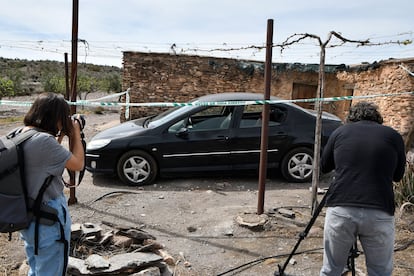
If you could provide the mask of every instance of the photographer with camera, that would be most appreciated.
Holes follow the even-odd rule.
[[[85,123],[84,118],[79,115],[70,116],[70,107],[62,95],[51,93],[43,93],[38,96],[24,118],[24,125],[23,132],[29,129],[34,129],[38,131],[23,144],[26,182],[29,199],[35,200],[40,191],[46,185],[41,204],[41,215],[46,212],[54,214],[48,219],[34,220],[27,229],[21,231],[21,237],[24,241],[27,258],[30,269],[28,275],[65,275],[68,259],[71,228],[71,220],[67,204],[67,200],[63,193],[64,185],[62,177],[65,168],[72,171],[81,171],[84,167],[84,151],[81,134]],[[71,151],[62,146],[61,142],[64,136],[68,136],[71,147]]]
[[[327,195],[326,203],[327,207],[324,230],[324,249],[323,266],[320,273],[321,276],[341,276],[346,264],[350,251],[358,237],[363,248],[367,270],[369,276],[391,276],[393,268],[393,256],[395,228],[394,222],[395,200],[394,202],[393,181],[400,181],[404,174],[406,160],[404,143],[400,134],[390,127],[382,125],[383,119],[375,104],[368,102],[359,102],[350,108],[346,124],[336,129],[330,137],[324,149],[321,160],[321,171],[325,173],[335,170],[335,177]]]

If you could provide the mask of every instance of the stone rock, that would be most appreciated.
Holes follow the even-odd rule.
[[[93,254],[89,256],[88,257],[85,261],[85,265],[86,265],[88,269],[93,270],[105,269],[109,268],[110,264],[106,259],[101,256],[96,254]]]
[[[134,239],[126,236],[118,235],[114,235],[113,238],[113,242],[114,246],[123,248],[127,248],[131,246],[134,242]]]
[[[130,276],[161,276],[161,273],[159,268],[157,267],[151,267],[149,268],[133,274]]]
[[[80,223],[75,223],[71,225],[71,239],[74,240],[78,240],[82,235],[82,227]]]
[[[86,275],[113,275],[125,273],[134,273],[140,271],[141,268],[146,268],[150,266],[154,265],[162,261],[162,257],[156,254],[148,253],[137,252],[135,253],[130,253],[118,254],[113,256],[108,259],[109,267],[104,269],[94,270],[88,269],[86,261],[73,257],[69,257],[68,272],[69,275],[83,276]]]
[[[293,218],[291,219],[295,218],[295,214],[292,210],[284,209],[286,208],[281,208],[279,209],[278,210],[279,214],[280,214],[285,217],[289,218]]]
[[[239,225],[247,227],[252,229],[263,228],[268,219],[268,216],[264,214],[259,215],[255,214],[243,214],[236,217],[236,221]]]
[[[100,237],[102,229],[101,227],[95,224],[91,223],[84,223],[81,225],[82,235],[88,237],[92,236],[96,237]]]

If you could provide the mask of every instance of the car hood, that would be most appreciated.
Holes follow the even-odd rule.
[[[114,139],[128,136],[146,131],[149,128],[144,127],[144,124],[147,118],[142,118],[138,119],[125,122],[100,132],[92,138],[92,140],[103,139]]]

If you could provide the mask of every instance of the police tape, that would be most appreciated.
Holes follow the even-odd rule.
[[[414,95],[414,92],[409,92],[392,93],[371,95],[351,96],[342,96],[322,98],[293,99],[261,100],[235,101],[224,101],[202,102],[197,101],[193,102],[153,102],[131,103],[127,99],[125,103],[115,102],[99,102],[83,101],[71,102],[68,104],[77,105],[102,106],[111,106],[134,107],[169,107],[192,106],[219,106],[252,105],[261,105],[265,104],[286,103],[314,102],[331,102],[349,100],[363,99],[383,97],[387,97],[409,95]],[[129,92],[125,95],[129,96]]]
[[[114,94],[101,98],[88,100],[68,101],[68,105],[83,106],[89,106],[94,107],[98,106],[131,107],[168,107],[191,106],[224,106],[233,105],[231,106],[240,105],[257,105],[281,103],[319,102],[331,102],[349,100],[365,99],[383,97],[390,97],[408,95],[414,95],[414,91],[408,92],[392,93],[371,95],[351,96],[342,96],[322,98],[293,99],[261,100],[235,101],[224,101],[202,102],[197,101],[193,102],[152,102],[132,103],[128,101],[130,97],[128,91]],[[0,100],[0,105],[19,106],[23,107],[32,105],[33,102],[27,101]],[[121,95],[126,94],[126,99],[125,103],[109,101],[101,101],[104,99],[123,96]]]

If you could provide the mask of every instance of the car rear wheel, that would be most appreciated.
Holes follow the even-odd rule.
[[[147,153],[143,151],[139,150],[132,150],[122,155],[118,162],[117,168],[117,172],[119,177],[122,181],[128,185],[135,186],[145,185],[150,184],[154,181],[157,175],[157,165],[153,157]]]
[[[285,179],[291,182],[297,182],[302,183],[311,181],[312,177],[313,167],[313,152],[310,148],[300,147],[302,148],[297,148],[290,151],[285,157],[282,162],[281,169],[282,174]]]

